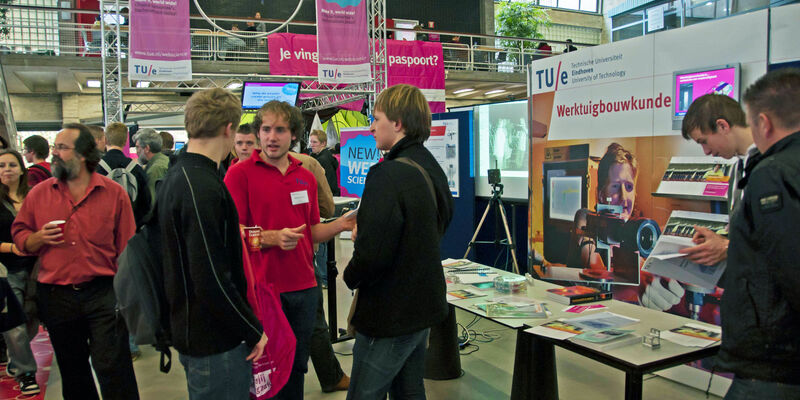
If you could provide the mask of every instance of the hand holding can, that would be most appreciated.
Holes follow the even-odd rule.
[[[244,227],[244,229],[248,251],[252,252],[256,252],[261,250],[261,226],[253,226],[251,227]]]

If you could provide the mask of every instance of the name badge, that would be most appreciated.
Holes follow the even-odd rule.
[[[305,190],[301,190],[303,191],[298,191],[290,193],[292,204],[293,205],[304,204],[309,202],[308,192]]]

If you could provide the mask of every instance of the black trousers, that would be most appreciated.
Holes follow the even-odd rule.
[[[321,284],[321,280],[317,276],[317,289],[319,292],[319,299],[316,314],[316,319],[311,339],[310,352],[310,357],[321,387],[325,391],[331,391],[339,382],[343,378],[344,373],[334,353],[331,342],[329,327],[325,318]]]
[[[38,288],[38,304],[42,321],[48,330],[57,360],[63,383],[62,393],[65,400],[88,400],[99,399],[88,358],[97,376],[103,399],[139,399],[138,391],[129,348],[127,329],[124,320],[117,310],[112,277],[102,277],[77,286],[40,284]]]

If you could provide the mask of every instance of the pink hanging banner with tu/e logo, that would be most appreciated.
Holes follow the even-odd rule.
[[[171,81],[190,80],[192,75],[191,54],[191,45],[189,19],[189,0],[135,0],[131,2],[130,39],[130,54],[128,68],[129,80],[158,81]]]
[[[366,9],[366,0],[316,0],[317,14],[318,73],[319,82],[336,84],[369,82],[371,78]]]
[[[418,87],[425,96],[433,113],[445,112],[445,81],[442,43],[410,41],[387,40],[387,86],[404,83]],[[279,75],[316,75],[317,67],[317,53],[315,36],[298,34],[279,33],[268,36],[269,61],[270,74]],[[357,108],[342,107],[348,109],[361,110],[360,102]],[[305,95],[301,93],[300,98],[314,97],[312,95]]]

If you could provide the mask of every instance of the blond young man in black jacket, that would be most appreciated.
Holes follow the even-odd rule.
[[[219,164],[230,152],[241,112],[238,100],[227,90],[217,88],[196,93],[187,101],[185,117],[190,146],[168,171],[158,192],[157,209],[164,250],[164,286],[168,304],[173,345],[180,354],[180,360],[185,369],[190,399],[248,399],[252,370],[251,361],[260,357],[268,339],[247,301],[247,286],[244,273],[238,215],[232,198],[218,172]]]
[[[375,165],[369,171],[357,218],[357,228],[353,258],[344,271],[344,280],[348,287],[360,290],[351,322],[357,332],[353,353],[353,366],[348,399],[383,398],[388,391],[393,398],[425,398],[423,378],[425,351],[430,327],[444,320],[448,312],[445,296],[446,286],[441,266],[440,241],[452,217],[453,201],[444,172],[431,154],[422,144],[430,135],[431,115],[427,102],[418,88],[408,85],[396,85],[383,91],[375,104],[374,119],[370,129],[375,137],[378,149],[388,151],[383,162]]]

